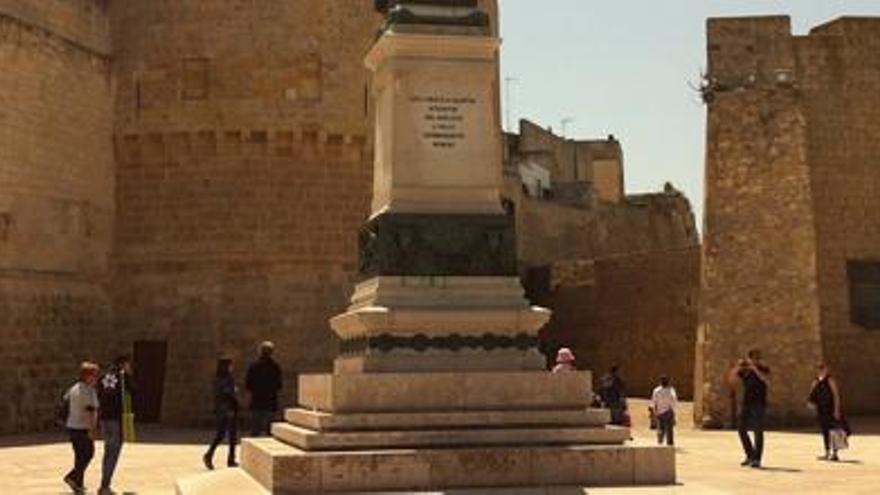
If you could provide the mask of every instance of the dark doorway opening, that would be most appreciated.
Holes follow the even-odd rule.
[[[156,422],[160,420],[166,366],[167,350],[167,341],[135,341],[134,346],[134,357],[133,361],[137,387],[134,396],[135,419],[140,422]]]

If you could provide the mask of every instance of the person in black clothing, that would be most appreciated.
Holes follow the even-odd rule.
[[[619,367],[613,364],[607,374],[602,377],[600,381],[599,394],[603,404],[611,411],[611,424],[618,425],[622,425],[625,423],[624,418],[626,410],[626,391],[625,384],[619,374]]]
[[[118,356],[114,363],[98,382],[98,397],[100,402],[99,417],[104,444],[101,485],[99,493],[112,493],[111,484],[113,475],[120,455],[123,442],[123,433],[122,424],[124,395],[132,393],[131,367],[129,356]]]
[[[762,459],[764,444],[764,422],[767,400],[767,392],[770,381],[770,370],[762,361],[760,351],[754,349],[749,351],[745,358],[739,360],[731,369],[728,376],[731,387],[735,387],[738,379],[743,385],[743,397],[738,424],[738,432],[746,457],[740,465],[760,468]],[[747,432],[754,431],[754,445]]]
[[[825,454],[819,458],[823,460],[839,461],[838,451],[832,447],[830,440],[830,433],[833,428],[838,427],[843,429],[849,436],[850,432],[842,413],[842,408],[839,390],[837,383],[831,375],[828,366],[822,362],[818,366],[818,377],[813,383],[809,398],[809,402],[815,409],[824,444]]]
[[[238,466],[235,457],[235,449],[237,441],[237,429],[239,405],[237,397],[237,390],[232,372],[232,360],[228,358],[220,358],[217,363],[217,367],[213,385],[214,393],[214,409],[216,421],[216,430],[214,438],[203,458],[203,462],[208,469],[213,469],[213,456],[217,447],[222,441],[224,436],[228,436],[229,446],[227,461],[229,468]]]
[[[270,432],[270,426],[278,408],[278,394],[282,387],[282,375],[280,367],[272,357],[274,346],[272,342],[267,341],[260,344],[258,351],[259,355],[258,359],[249,366],[246,377],[246,387],[251,397],[250,405],[251,421],[251,427],[250,432],[251,436],[268,436]]]

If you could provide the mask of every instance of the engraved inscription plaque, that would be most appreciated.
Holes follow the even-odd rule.
[[[454,148],[462,141],[469,137],[464,129],[466,117],[468,113],[466,107],[478,104],[476,98],[464,96],[421,95],[411,97],[410,102],[419,107],[417,112],[422,118],[421,123],[420,136],[423,142],[438,150]]]

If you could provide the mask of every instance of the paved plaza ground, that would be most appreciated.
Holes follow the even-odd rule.
[[[842,463],[816,461],[821,442],[818,434],[811,432],[772,432],[768,434],[764,469],[758,470],[740,467],[741,453],[735,433],[723,431],[702,431],[680,426],[678,433],[678,469],[679,485],[672,487],[629,489],[559,489],[527,492],[558,495],[591,494],[704,494],[727,493],[758,494],[880,494],[880,419],[855,418],[853,422],[857,435],[853,440],[853,449],[844,453]],[[125,446],[115,485],[119,491],[141,494],[171,494],[175,478],[204,472],[200,457],[204,450],[203,442],[212,434],[207,431],[160,429],[146,427],[140,430],[143,442]],[[24,436],[0,437],[0,494],[55,494],[66,493],[60,479],[71,463],[70,447],[56,433]],[[644,403],[637,401],[632,406],[637,423],[633,432],[636,443],[650,442],[654,434],[644,426]],[[95,459],[89,470],[87,481],[89,487],[97,487],[102,449],[99,441]],[[225,449],[221,449],[215,458],[219,465],[225,458]],[[520,493],[508,490],[501,493]]]

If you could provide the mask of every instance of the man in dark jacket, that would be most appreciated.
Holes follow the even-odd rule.
[[[270,426],[278,409],[278,394],[282,386],[282,375],[280,367],[272,358],[274,347],[273,343],[269,341],[262,342],[258,348],[259,358],[250,365],[247,371],[246,382],[246,387],[251,396],[250,408],[251,416],[251,436],[268,436],[270,432]]]
[[[609,370],[609,372],[600,379],[599,394],[606,408],[610,409],[611,415],[611,424],[618,425],[624,425],[624,414],[627,410],[626,393],[626,389],[625,384],[619,373],[619,368],[615,363]]]
[[[113,475],[120,455],[123,442],[123,433],[122,424],[125,395],[132,393],[131,366],[128,356],[119,356],[114,362],[113,366],[102,376],[97,385],[100,405],[99,410],[99,418],[104,444],[101,485],[99,493],[112,493],[111,484]]]

